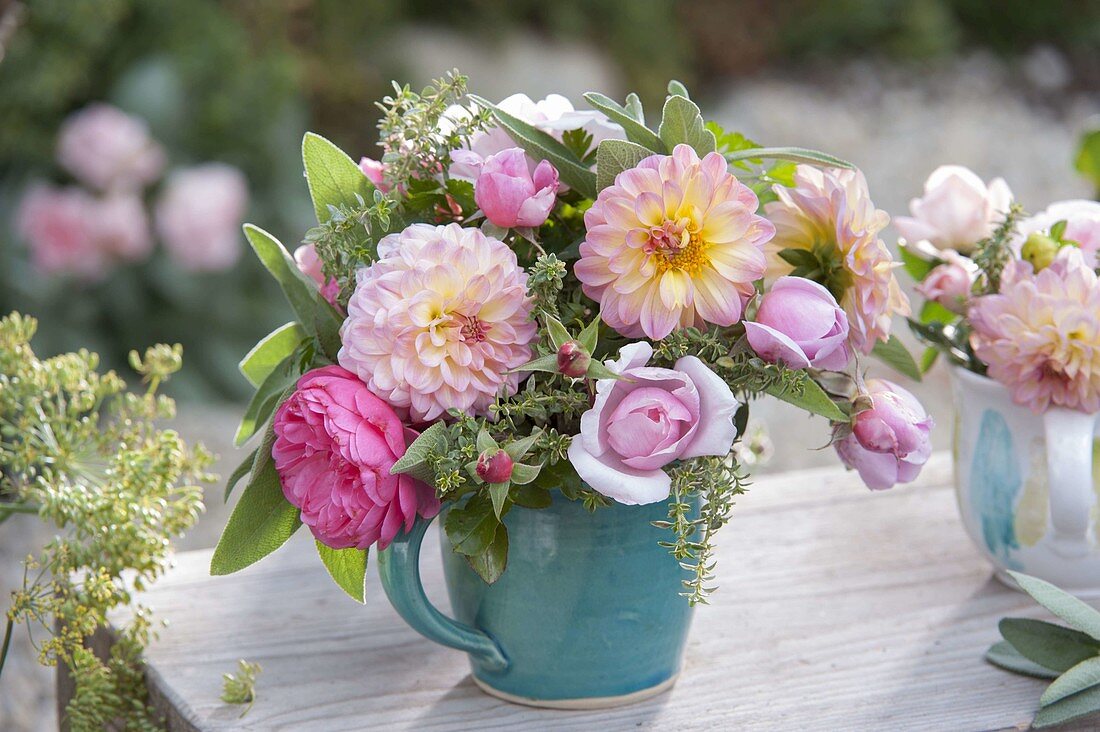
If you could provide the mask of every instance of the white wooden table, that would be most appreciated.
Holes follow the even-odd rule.
[[[783,474],[757,480],[720,537],[719,588],[710,605],[697,610],[681,678],[673,691],[640,705],[597,712],[561,712],[513,706],[482,694],[470,680],[465,655],[421,639],[395,615],[370,571],[367,606],[358,606],[332,585],[304,531],[273,556],[233,577],[208,577],[209,550],[181,554],[173,571],[142,599],[170,623],[147,653],[154,701],[169,717],[171,730],[349,731],[354,730],[565,730],[654,728],[684,730],[976,730],[1027,729],[1044,683],[998,670],[982,661],[983,650],[999,638],[995,625],[1002,615],[1045,616],[1030,599],[999,584],[967,539],[957,517],[949,457],[938,453],[925,469],[919,484],[873,494],[840,468]],[[222,673],[233,670],[239,657],[262,664],[257,701],[248,714],[219,700]],[[423,553],[425,583],[433,600],[446,608],[435,538]],[[1100,719],[1079,729],[1100,728]]]

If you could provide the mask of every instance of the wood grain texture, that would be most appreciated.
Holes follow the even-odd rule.
[[[406,627],[390,608],[372,571],[368,573],[368,603],[359,607],[332,585],[304,531],[266,560],[232,577],[208,577],[209,550],[181,554],[171,573],[140,600],[170,623],[147,653],[155,704],[169,715],[171,730],[349,731],[354,730],[584,730],[588,729],[765,730],[990,730],[1027,729],[1044,683],[998,670],[982,661],[983,650],[999,638],[995,624],[1002,615],[1044,616],[1028,597],[1000,585],[966,536],[957,516],[948,455],[936,454],[918,484],[872,495],[854,475],[835,469],[782,474],[759,480],[736,508],[732,522],[720,536],[718,593],[696,613],[681,680],[671,692],[633,707],[593,712],[560,712],[513,706],[480,693],[471,681],[463,654],[431,644]],[[219,700],[222,673],[233,670],[239,657],[262,664],[257,701],[248,714]],[[421,561],[429,597],[446,610],[435,531]]]

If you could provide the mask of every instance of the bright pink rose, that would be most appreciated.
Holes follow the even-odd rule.
[[[385,181],[385,176],[386,165],[379,161],[365,156],[359,161],[359,167],[363,174],[380,190],[384,192],[388,192],[389,188]]]
[[[109,189],[132,190],[144,187],[159,177],[165,165],[165,152],[150,136],[145,122],[107,104],[95,103],[73,114],[62,125],[58,138],[57,158],[60,164],[80,180],[90,186],[104,191]]]
[[[102,277],[107,269],[108,257],[97,247],[89,217],[96,201],[82,189],[74,187],[58,188],[41,185],[31,188],[21,201],[16,216],[16,231],[27,243],[33,264],[43,272],[50,274],[72,274],[91,281]]]
[[[337,280],[331,277],[326,280],[323,273],[322,263],[316,252],[315,244],[309,243],[299,246],[294,253],[294,258],[300,271],[314,281],[318,286],[321,296],[335,308],[341,310],[338,303],[339,287]]]
[[[334,549],[356,547],[363,550],[376,542],[381,550],[387,547],[400,529],[410,530],[418,514],[430,519],[441,507],[433,489],[405,474],[391,475],[390,470],[417,433],[404,427],[392,409],[355,376],[339,366],[330,366],[308,372],[297,382],[297,390],[277,410],[274,420],[275,441],[272,454],[286,499],[301,510],[301,518],[320,542]]]
[[[209,163],[173,172],[166,183],[155,209],[156,228],[170,254],[186,269],[197,271],[212,271],[229,269],[237,260],[242,252],[240,226],[247,210],[249,198],[247,183],[243,173],[235,167],[220,163]]]
[[[914,480],[931,454],[930,431],[934,423],[921,404],[910,392],[887,380],[871,379],[865,384],[873,406],[856,414],[851,433],[835,444],[838,455],[847,467],[856,469],[867,486],[873,490],[887,489],[898,483],[907,483]]]
[[[554,204],[559,185],[558,171],[546,160],[541,161],[531,173],[528,168],[526,157],[520,148],[510,148],[485,159],[475,185],[475,200],[490,222],[500,227],[539,227],[545,222]]]
[[[142,259],[150,254],[153,244],[146,209],[140,197],[135,194],[121,193],[113,193],[104,198],[92,201],[89,212],[89,226],[96,248],[106,254],[120,259],[133,261]]]
[[[597,491],[621,503],[633,505],[657,502],[669,497],[671,478],[660,468],[675,460],[707,455],[725,456],[737,435],[732,419],[738,404],[728,386],[698,358],[688,355],[678,360],[673,369],[646,366],[654,350],[646,341],[630,343],[621,349],[618,362],[607,362],[607,366],[625,378],[598,380],[595,405],[581,416],[581,433],[573,438],[568,451],[570,461],[582,479]]]
[[[915,288],[927,299],[935,302],[952,311],[960,314],[965,312],[975,278],[976,268],[967,266],[962,262],[964,258],[955,253],[954,258],[933,268],[924,279]],[[954,253],[947,249],[943,254]]]
[[[848,364],[850,353],[847,343],[849,328],[847,316],[827,289],[818,283],[797,276],[785,276],[778,279],[767,294],[763,296],[754,322],[745,322],[746,336],[754,351],[765,360],[773,363],[780,362],[791,368],[800,369],[809,367],[831,370],[841,370]]]

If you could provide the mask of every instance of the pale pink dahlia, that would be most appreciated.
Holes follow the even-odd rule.
[[[671,155],[652,155],[616,177],[615,184],[602,190],[593,206],[584,214],[587,234],[574,269],[586,295],[599,302],[603,319],[625,337],[660,339],[679,328],[712,323],[728,327],[741,319],[744,300],[754,292],[753,283],[765,273],[764,245],[775,232],[771,223],[755,213],[759,204],[756,195],[729,173],[722,155],[710,152],[701,160],[691,147],[680,144]]]
[[[519,267],[515,253],[502,242],[484,235],[479,229],[450,224],[442,227],[415,223],[403,231],[383,238],[378,245],[379,261],[357,272],[357,287],[348,304],[348,316],[341,330],[340,365],[358,374],[373,391],[416,422],[432,421],[452,408],[484,416],[497,395],[512,395],[518,387],[519,375],[507,373],[529,360],[537,326],[530,318],[532,303],[526,293],[527,274]]]
[[[784,249],[809,250],[820,265],[817,274],[804,274],[825,285],[839,301],[848,316],[852,345],[860,351],[869,354],[876,341],[888,339],[893,315],[909,315],[909,304],[893,272],[896,264],[879,234],[889,221],[889,215],[873,206],[863,173],[857,170],[823,169],[800,165],[795,173],[795,187],[775,186],[778,200],[765,205],[766,215],[775,224],[776,234],[769,244],[769,276],[776,277],[791,273],[796,267],[779,255]]]
[[[1019,260],[1012,260],[1002,274],[1000,293],[972,299],[968,314],[972,326],[971,343],[978,357],[988,365],[988,375],[1008,388],[1015,402],[1041,413],[1053,404],[1089,413],[1100,411],[1100,286],[1096,273],[1085,263],[1080,249],[1066,248],[1050,266],[1035,274],[1030,264]]]

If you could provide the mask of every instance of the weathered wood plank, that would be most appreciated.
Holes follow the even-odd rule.
[[[427,642],[404,625],[389,606],[371,572],[366,607],[359,607],[332,585],[304,534],[258,565],[230,578],[207,577],[208,551],[180,554],[177,567],[142,600],[171,623],[147,654],[157,705],[170,712],[173,730],[317,730],[612,729],[663,728],[685,729],[970,730],[1026,729],[1044,684],[997,670],[982,661],[983,650],[998,637],[995,621],[1006,614],[1042,616],[1034,602],[992,580],[990,569],[971,546],[957,518],[948,456],[936,455],[918,485],[872,495],[855,477],[833,468],[762,478],[743,500],[721,538],[718,594],[697,613],[681,681],[670,693],[637,706],[596,712],[544,711],[509,705],[480,693],[470,681],[464,655]],[[219,700],[222,673],[233,670],[238,657],[262,663],[258,701],[247,715]],[[446,608],[435,538],[424,553],[425,582],[434,601]]]

